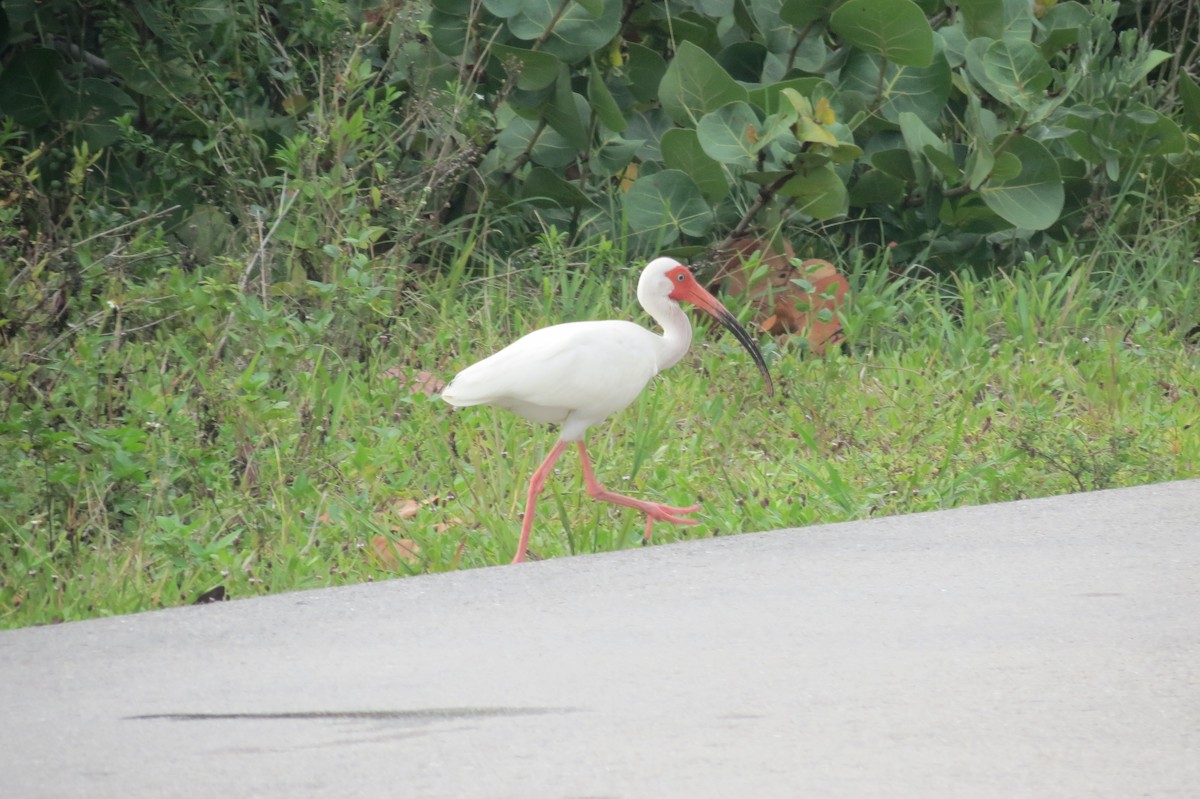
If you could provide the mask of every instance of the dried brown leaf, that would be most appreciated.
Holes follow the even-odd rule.
[[[446,383],[428,370],[420,370],[413,374],[403,367],[395,366],[384,371],[384,376],[399,380],[402,384],[401,389],[410,394],[421,393],[431,397],[439,394],[445,387]]]
[[[420,563],[420,547],[414,540],[404,538],[390,541],[386,536],[378,535],[372,538],[372,551],[384,568],[395,569],[402,563],[410,565],[416,565]]]
[[[451,530],[462,526],[464,523],[462,519],[458,517],[453,517],[447,521],[435,523],[433,527],[434,532],[438,534],[443,534]]]
[[[848,283],[829,262],[819,259],[808,259],[795,266],[795,252],[787,242],[783,242],[783,253],[774,250],[768,242],[752,238],[743,238],[732,241],[725,252],[726,257],[713,281],[714,287],[722,283],[727,293],[747,295],[756,311],[755,319],[763,331],[776,335],[804,335],[815,353],[823,353],[827,347],[842,340],[841,326],[836,314],[848,290]],[[744,265],[757,252],[761,252],[761,262],[768,267],[766,276],[752,285]],[[814,287],[812,292],[806,291],[796,280],[806,281]],[[829,320],[820,319],[826,309]]]
[[[391,514],[402,520],[407,520],[415,517],[422,508],[439,503],[441,499],[437,494],[420,500],[408,498],[390,500],[379,508],[379,512],[385,514]]]

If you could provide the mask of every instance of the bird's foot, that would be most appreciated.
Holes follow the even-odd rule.
[[[637,499],[613,492],[598,484],[587,486],[588,494],[595,499],[635,509],[647,515],[648,524],[653,521],[662,521],[674,524],[687,525],[698,524],[697,520],[683,517],[687,514],[693,513],[701,509],[701,505],[685,506],[674,506]]]
[[[700,509],[701,505],[696,505],[684,507],[667,505],[659,503],[645,503],[646,507],[642,508],[646,515],[646,523],[643,544],[649,544],[651,537],[653,522],[657,520],[679,525],[689,526],[698,524],[698,520],[684,517],[682,515],[696,512]]]
[[[646,513],[648,521],[662,521],[674,524],[687,525],[698,524],[697,520],[683,517],[683,515],[700,511],[701,505],[695,505],[683,507],[647,502],[640,509]]]

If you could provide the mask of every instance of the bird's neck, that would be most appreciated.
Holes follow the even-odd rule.
[[[692,329],[689,318],[678,303],[668,300],[657,307],[647,309],[664,331],[661,337],[657,361],[660,372],[676,364],[688,352],[692,339]]]

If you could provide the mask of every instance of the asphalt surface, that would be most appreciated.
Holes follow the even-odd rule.
[[[1200,797],[1200,480],[934,513],[749,535],[262,598],[0,633],[0,797],[803,797]]]

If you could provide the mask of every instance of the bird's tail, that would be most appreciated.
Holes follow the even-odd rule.
[[[467,407],[482,404],[487,400],[470,396],[469,392],[463,391],[456,387],[455,381],[452,380],[442,391],[440,395],[443,400],[454,407]]]

